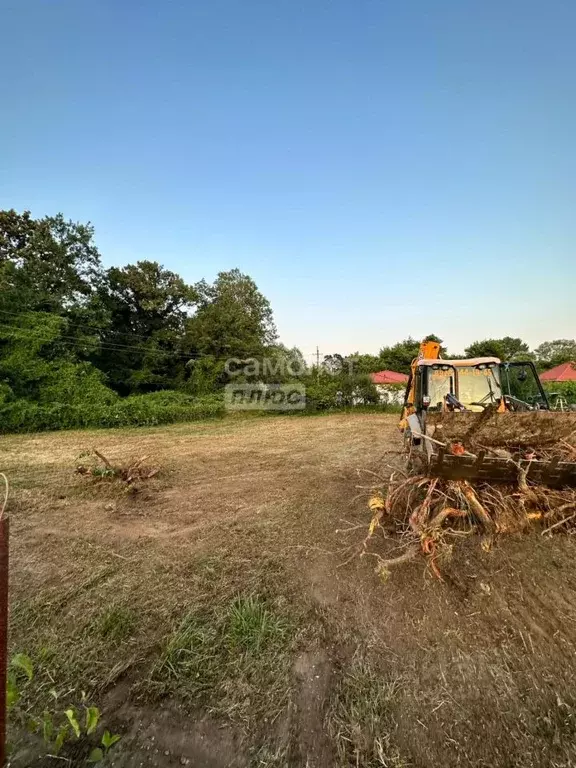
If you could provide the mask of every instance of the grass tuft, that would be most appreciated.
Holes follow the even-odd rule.
[[[98,623],[98,630],[102,639],[117,643],[122,642],[132,636],[137,624],[137,618],[133,611],[128,608],[120,606],[108,609],[100,616]]]
[[[150,674],[150,692],[161,696],[170,695],[180,699],[195,707],[203,706],[232,720],[246,724],[275,718],[286,704],[290,686],[290,655],[293,633],[290,621],[274,609],[259,595],[240,595],[230,602],[214,605],[210,609],[189,612],[166,639],[163,649]],[[269,695],[272,689],[277,695]]]
[[[282,643],[288,630],[287,622],[281,617],[267,607],[263,600],[256,596],[250,595],[246,597],[238,597],[231,605],[229,611],[229,621],[227,631],[227,640],[231,649],[239,649],[253,653],[257,653],[266,647],[276,646]]]

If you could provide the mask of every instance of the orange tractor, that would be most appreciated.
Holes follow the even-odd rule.
[[[406,390],[400,426],[411,462],[431,476],[460,479],[512,482],[522,473],[523,479],[555,487],[576,486],[576,450],[573,439],[576,434],[576,413],[551,410],[534,365],[532,361],[504,362],[495,357],[453,360],[440,358],[440,344],[434,341],[423,341],[418,356],[413,362]]]

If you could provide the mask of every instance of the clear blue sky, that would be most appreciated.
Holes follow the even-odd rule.
[[[547,338],[576,337],[576,2],[570,0],[89,0],[3,0],[2,7],[0,158],[0,207],[30,208],[35,215],[61,211],[73,220],[92,220],[105,266],[154,258],[192,282],[236,266],[251,275],[272,303],[282,341],[310,353],[319,345],[322,352],[373,351],[406,335],[440,334],[454,353],[474,338],[518,334],[534,345]]]

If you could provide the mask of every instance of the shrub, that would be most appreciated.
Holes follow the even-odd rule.
[[[373,383],[368,375],[357,374],[353,375],[320,376],[317,380],[309,379],[306,383],[306,395],[307,409],[313,411],[356,406],[373,405],[379,405],[379,395]]]
[[[554,382],[544,383],[544,388],[550,401],[555,400],[549,396],[553,393],[560,395],[570,404],[576,404],[576,381],[567,381],[563,382]]]
[[[151,426],[170,423],[197,420],[220,416],[225,412],[222,398],[215,395],[198,398],[176,392],[157,392],[149,394],[114,399],[110,402],[95,401],[63,403],[36,403],[21,399],[0,406],[0,429],[1,433],[38,431],[92,427],[108,427]]]

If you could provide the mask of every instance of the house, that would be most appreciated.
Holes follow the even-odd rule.
[[[370,373],[370,377],[380,397],[380,401],[384,403],[401,405],[403,403],[405,390],[408,379],[407,375],[388,370],[385,370],[374,373]]]
[[[559,382],[576,381],[576,362],[565,362],[541,374],[539,378],[543,382]]]

